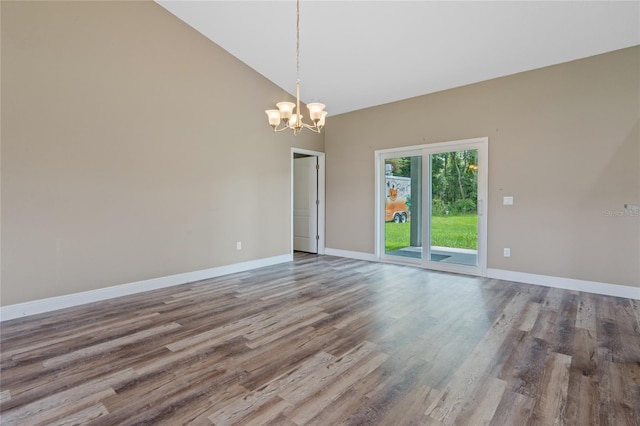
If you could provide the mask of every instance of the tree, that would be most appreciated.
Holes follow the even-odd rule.
[[[477,207],[477,150],[464,150],[432,154],[430,156],[431,183],[432,197],[433,214],[444,214],[448,211],[458,214],[473,213]],[[411,177],[411,157],[400,157],[386,160],[385,164],[391,164],[393,176]]]
[[[411,166],[410,157],[401,157],[397,158],[387,159],[384,164],[392,164],[392,172],[394,176],[405,177],[410,177]]]
[[[441,153],[431,155],[432,191],[434,214],[443,214],[449,211],[456,213],[472,213],[477,207],[477,179],[476,174],[477,166],[477,150],[460,151]]]

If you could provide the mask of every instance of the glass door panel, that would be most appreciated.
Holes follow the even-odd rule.
[[[384,208],[384,253],[387,255],[401,257],[409,259],[422,259],[422,225],[423,221],[422,210],[422,155],[388,158],[384,159],[384,191],[385,195]]]
[[[468,149],[463,150],[434,153],[429,155],[429,180],[430,184],[429,201],[430,210],[428,215],[429,227],[429,253],[428,260],[434,262],[451,263],[478,267],[478,149]]]

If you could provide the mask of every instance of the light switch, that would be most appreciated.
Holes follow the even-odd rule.
[[[503,205],[513,205],[513,201],[514,201],[512,196],[506,196],[504,197],[503,198]]]

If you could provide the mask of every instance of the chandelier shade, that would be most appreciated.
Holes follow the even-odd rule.
[[[327,113],[324,109],[325,105],[321,103],[309,103],[307,106],[312,124],[303,123],[300,108],[299,49],[300,51],[299,22],[299,0],[296,0],[296,58],[297,70],[296,93],[296,102],[278,102],[275,106],[279,109],[270,109],[265,111],[268,117],[268,121],[274,132],[279,132],[288,129],[292,130],[295,135],[305,128],[317,133],[320,133],[325,124]]]

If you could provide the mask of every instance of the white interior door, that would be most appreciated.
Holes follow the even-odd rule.
[[[294,191],[293,204],[293,214],[294,250],[314,253],[318,253],[318,206],[317,202],[318,198],[318,157],[314,156],[309,156],[294,159],[294,174],[293,185]]]

